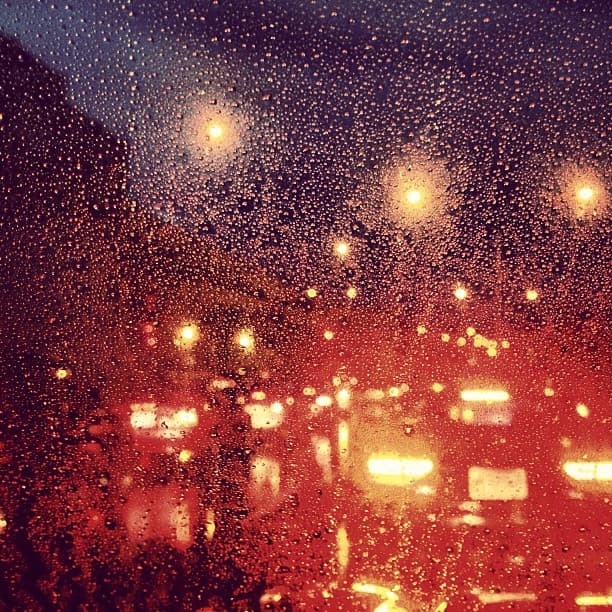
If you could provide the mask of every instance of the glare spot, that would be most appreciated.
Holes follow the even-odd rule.
[[[357,296],[357,292],[356,288],[352,287],[349,287],[346,292],[346,294],[349,299],[353,299]]]
[[[576,411],[578,415],[584,418],[588,417],[590,413],[588,406],[583,403],[578,403],[576,406]]]
[[[530,301],[535,301],[537,300],[539,295],[537,290],[533,289],[527,289],[525,295],[527,300]]]
[[[544,390],[544,395],[547,397],[552,397],[556,394],[555,393],[554,389],[550,387],[546,387]]]
[[[311,287],[306,290],[306,293],[307,297],[312,298],[314,298],[318,296],[317,290]]]
[[[458,286],[454,291],[454,295],[457,300],[461,301],[465,300],[468,296],[468,293],[464,286]]]
[[[334,332],[330,330],[325,330],[323,335],[326,340],[332,340],[334,337]]]
[[[184,450],[181,450],[178,456],[178,458],[181,463],[185,463],[189,461],[191,459],[192,455],[192,451],[186,449],[182,449]]]

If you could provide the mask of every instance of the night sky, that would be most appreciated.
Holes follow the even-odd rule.
[[[610,19],[605,2],[535,1],[530,2],[354,1],[321,2],[249,1],[188,2],[0,0],[0,28],[67,78],[68,94],[76,106],[130,143],[130,196],[146,210],[198,234],[210,235],[228,250],[248,256],[306,286],[341,275],[340,283],[376,278],[374,285],[399,283],[418,264],[476,275],[500,253],[524,269],[553,267],[551,255],[560,245],[549,237],[567,221],[564,185],[571,174],[588,170],[600,186],[600,212],[593,230],[598,245],[605,234],[600,218],[607,213],[609,98],[608,94]],[[399,216],[391,200],[398,167],[423,177],[432,195],[433,213],[417,221]],[[213,117],[223,117],[234,131],[231,146],[212,152],[197,144],[197,126]],[[356,256],[341,272],[330,255],[337,237],[349,239]]]

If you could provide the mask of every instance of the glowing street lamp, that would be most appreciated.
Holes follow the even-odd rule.
[[[255,348],[255,340],[252,329],[244,328],[237,333],[235,337],[235,342],[237,346],[241,349],[243,353],[248,354],[254,352]]]
[[[334,251],[337,257],[341,260],[346,259],[350,252],[350,246],[348,242],[344,240],[338,240],[334,246]]]
[[[174,340],[174,344],[181,350],[190,350],[198,341],[200,337],[199,327],[193,323],[186,323],[179,327],[176,332]]]
[[[458,285],[455,289],[454,291],[454,295],[457,300],[462,301],[466,300],[468,296],[468,292],[466,288],[462,285]]]

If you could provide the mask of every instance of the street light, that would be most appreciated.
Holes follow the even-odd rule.
[[[241,349],[243,353],[248,354],[254,352],[255,348],[255,340],[253,330],[249,328],[243,328],[237,332],[235,338],[235,342],[240,349]]]
[[[185,323],[177,329],[174,340],[174,344],[181,350],[190,350],[198,341],[200,337],[200,332],[198,326],[194,323]]]

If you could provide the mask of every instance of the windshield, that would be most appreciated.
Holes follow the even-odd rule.
[[[610,528],[612,481],[610,319],[609,10],[598,1],[353,0],[92,1],[0,0],[0,286],[0,600],[2,609],[307,610],[585,609],[612,606]]]

